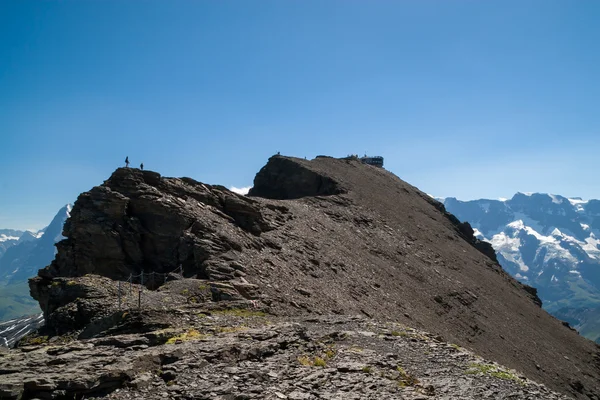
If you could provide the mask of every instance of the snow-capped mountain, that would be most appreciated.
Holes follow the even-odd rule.
[[[12,347],[16,341],[34,330],[39,328],[43,325],[44,321],[42,312],[37,314],[23,317],[9,320],[4,322],[0,322],[0,346],[8,347]]]
[[[0,255],[0,321],[9,318],[15,318],[39,312],[39,304],[30,297],[27,279],[35,275],[38,270],[50,264],[54,258],[56,251],[54,244],[63,239],[62,232],[63,226],[71,210],[71,205],[67,205],[60,210],[47,227],[38,232],[11,232],[11,245],[7,247],[4,253]],[[2,231],[7,236],[6,232]]]
[[[512,275],[519,280],[537,288],[545,309],[581,329],[585,321],[575,315],[591,315],[590,310],[600,308],[600,200],[585,200],[541,193],[517,193],[512,199],[460,201],[454,198],[442,199],[446,209],[462,221],[469,221],[479,239],[490,242],[496,251],[501,265]],[[599,330],[596,338],[600,338]]]
[[[0,258],[8,248],[16,244],[25,232],[16,230],[4,229],[0,229]]]
[[[4,254],[0,257],[0,281],[9,282],[23,281],[36,274],[38,269],[42,268],[49,264],[53,259],[56,252],[54,244],[63,239],[62,234],[62,230],[64,223],[69,216],[72,205],[68,204],[61,209],[46,228],[36,233],[26,232],[19,238],[17,243],[6,250]]]

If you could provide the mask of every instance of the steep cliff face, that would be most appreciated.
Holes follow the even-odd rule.
[[[222,187],[203,184],[188,178],[164,178],[153,172],[119,168],[105,183],[79,196],[63,232],[67,239],[59,243],[55,261],[30,282],[32,295],[40,301],[49,329],[59,334],[69,330],[83,338],[109,334],[120,315],[116,299],[117,283],[142,272],[168,273],[181,265],[185,279],[168,283],[148,292],[146,307],[172,313],[194,288],[194,299],[207,304],[227,300],[254,301],[280,317],[310,314],[360,314],[379,320],[397,321],[416,328],[424,329],[519,371],[558,390],[580,398],[598,399],[594,393],[600,393],[600,357],[594,344],[582,338],[540,309],[535,292],[525,288],[502,270],[489,248],[479,245],[468,226],[461,225],[439,203],[387,171],[353,161],[324,158],[309,161],[275,155],[258,174],[249,198],[237,195]]]
[[[253,200],[235,194],[223,188],[202,184],[191,179],[175,179],[163,178],[154,172],[123,168],[117,170],[104,184],[80,195],[64,228],[66,239],[57,244],[58,252],[56,259],[50,266],[40,271],[40,276],[49,279],[56,276],[82,276],[86,274],[96,274],[115,279],[125,279],[130,274],[145,271],[170,272],[182,264],[185,275],[218,278],[219,274],[211,263],[217,255],[231,251],[238,251],[247,246],[263,231],[272,229]]]
[[[39,276],[30,282],[32,296],[37,299],[46,315],[48,327],[58,332],[81,328],[91,321],[95,313],[107,310],[103,304],[87,305],[85,313],[80,311],[66,325],[64,316],[52,316],[54,311],[68,306],[76,299],[86,298],[97,292],[97,288],[77,285],[65,286],[51,283],[55,277],[80,277],[91,274],[125,282],[131,275],[152,272],[166,274],[180,268],[184,277],[220,281],[229,281],[240,276],[239,253],[245,248],[261,248],[260,234],[273,228],[268,221],[271,211],[261,212],[259,204],[254,200],[235,194],[222,187],[206,185],[187,178],[164,178],[154,172],[121,167],[104,184],[80,195],[64,228],[65,239],[57,244],[58,253],[51,265],[39,271]],[[106,298],[95,294],[94,298]]]

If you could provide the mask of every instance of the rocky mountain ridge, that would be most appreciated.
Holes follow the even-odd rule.
[[[141,336],[185,328],[179,340],[206,333],[197,313],[212,316],[210,309],[221,308],[223,313],[244,314],[231,306],[264,312],[273,316],[273,324],[299,321],[301,328],[327,332],[335,317],[361,314],[367,322],[354,330],[362,331],[370,325],[392,323],[425,331],[439,342],[451,342],[516,371],[521,375],[575,398],[598,399],[600,368],[599,348],[541,310],[535,291],[514,280],[497,264],[488,244],[477,241],[470,227],[444,211],[443,205],[386,171],[349,160],[318,158],[310,161],[274,155],[256,177],[250,198],[234,194],[223,187],[204,184],[189,178],[164,178],[155,172],[120,168],[102,185],[80,195],[65,226],[55,261],[30,281],[31,291],[43,309],[47,326],[36,336],[29,336],[9,355],[11,362],[26,359],[28,351],[60,354],[104,340],[111,347],[100,352],[109,358],[94,365],[109,372],[111,384],[100,378],[57,384],[54,378],[21,386],[23,370],[10,369],[14,385],[5,389],[33,396],[45,391],[50,396],[84,395],[99,385],[115,398],[145,397],[137,386],[121,395],[114,390],[140,380],[143,370],[133,358],[125,361],[125,375],[109,366],[116,347],[151,346]],[[196,342],[193,367],[187,360],[183,380],[173,379],[181,391],[165,397],[188,398],[192,382],[211,370],[211,359],[239,368],[235,357],[215,358],[210,355],[211,339]],[[195,398],[254,398],[238,386],[223,391],[201,386]],[[279,398],[338,398],[345,391],[319,391],[317,386],[311,391],[286,388]],[[184,277],[171,274],[154,286],[145,280],[146,289],[127,280],[143,271],[165,274],[180,266]],[[432,389],[420,388],[415,395],[442,398],[443,384],[437,380]],[[302,354],[288,353],[280,369],[299,365]],[[408,398],[415,385],[395,385],[395,398]],[[550,398],[510,389],[502,395],[515,394],[516,398]],[[90,353],[69,359],[69,366],[84,365]],[[133,335],[134,342],[118,345],[120,335]],[[227,332],[244,330],[245,324],[221,327]],[[491,367],[482,368],[498,377],[512,377]],[[373,391],[364,398],[376,398],[379,384],[371,380]],[[238,341],[232,343],[234,354],[244,354]],[[154,386],[157,373],[142,380]],[[427,375],[443,374],[443,367],[423,374]],[[307,319],[321,318],[312,329]],[[403,353],[390,347],[390,352],[401,358]],[[190,350],[186,345],[181,348],[186,359]],[[310,357],[307,366],[322,363]],[[270,349],[262,359],[279,353]],[[403,337],[401,329],[388,337]],[[251,343],[263,341],[263,331]],[[376,332],[362,336],[375,340]],[[492,390],[483,398],[495,398]],[[170,358],[158,354],[146,357]],[[179,312],[186,307],[197,311]],[[67,394],[65,385],[75,389]]]
[[[444,199],[444,205],[461,220],[468,221],[473,227],[477,237],[492,244],[497,252],[501,265],[513,276],[522,282],[537,288],[545,308],[551,313],[568,322],[592,340],[600,340],[600,321],[596,317],[600,312],[600,201],[536,193],[527,194],[519,193],[512,198],[504,200],[479,200],[464,202],[452,198]]]

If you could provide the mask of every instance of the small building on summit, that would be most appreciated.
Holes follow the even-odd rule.
[[[365,164],[371,165],[376,167],[383,168],[384,160],[385,159],[381,156],[369,156],[365,155],[365,156],[360,158],[360,161]]]

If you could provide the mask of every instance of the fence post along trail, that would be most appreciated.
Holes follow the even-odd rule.
[[[130,274],[126,281],[117,281],[118,303],[118,309],[120,310],[125,307],[127,308],[131,308],[131,301],[126,301],[134,296],[134,285],[137,285],[137,308],[142,308],[144,297],[144,288],[151,289],[155,289],[166,283],[169,276],[178,276],[181,280],[183,277],[183,268],[181,264],[175,269],[166,273],[151,272],[147,273],[143,270],[138,274]],[[128,283],[129,290],[123,288],[123,283]]]

